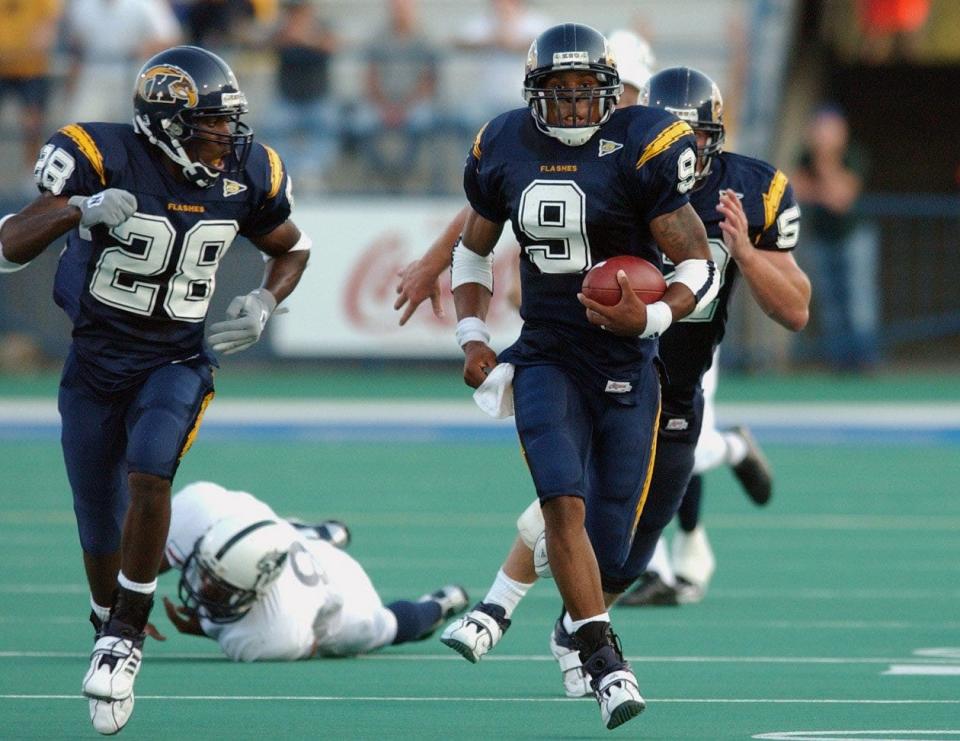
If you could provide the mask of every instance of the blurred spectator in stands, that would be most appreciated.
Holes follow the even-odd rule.
[[[912,58],[915,54],[917,42],[929,18],[931,7],[931,0],[858,0],[857,11],[860,28],[863,34],[862,56],[865,62],[878,64]]]
[[[66,37],[72,58],[67,79],[68,106],[65,118],[75,121],[121,122],[130,118],[130,99],[133,94],[134,80],[139,64],[155,53],[181,41],[179,24],[166,0],[70,0],[66,17]],[[129,95],[117,95],[118,90],[129,90]]]
[[[461,32],[454,40],[455,48],[478,52],[476,59],[482,84],[475,87],[474,110],[468,111],[477,125],[507,110],[524,106],[521,86],[517,84],[517,79],[522,79],[526,55],[534,38],[554,23],[550,18],[529,8],[525,0],[489,0],[489,12],[466,21]]]
[[[15,97],[19,105],[20,132],[24,170],[31,173],[41,145],[49,86],[51,52],[57,37],[57,25],[62,10],[60,0],[7,0],[0,11],[0,104],[9,97]],[[36,188],[30,177],[31,194],[36,195]]]
[[[445,125],[437,98],[438,55],[419,28],[416,0],[389,0],[389,24],[372,42],[367,53],[366,96],[354,110],[351,123],[352,133],[358,138],[363,155],[375,173],[380,176],[391,190],[397,190],[415,167],[421,143],[438,132]],[[391,154],[390,140],[396,143],[399,138],[399,150]]]
[[[878,361],[878,235],[876,225],[860,218],[854,209],[861,192],[867,165],[866,157],[850,136],[849,124],[843,112],[834,106],[827,105],[816,110],[807,127],[806,145],[792,179],[795,194],[803,209],[805,233],[803,251],[810,261],[813,300],[826,356],[833,369],[840,371],[870,371]]]
[[[266,124],[265,135],[273,142],[288,164],[298,193],[307,194],[323,191],[325,173],[338,153],[341,110],[331,93],[330,67],[332,55],[338,50],[339,42],[329,23],[321,17],[316,4],[310,0],[285,0],[278,27],[273,39],[278,55],[277,80],[277,97],[272,114]]]
[[[242,39],[237,38],[244,36],[242,30],[249,21],[262,26],[273,23],[276,19],[279,4],[278,0],[173,0],[171,4],[176,15],[183,27],[185,37],[188,43],[208,48],[220,49]]]

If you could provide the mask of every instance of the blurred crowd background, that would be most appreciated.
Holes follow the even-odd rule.
[[[3,0],[0,4],[0,206],[9,214],[36,196],[31,172],[40,146],[53,131],[70,121],[129,120],[134,75],[145,57],[175,43],[196,43],[220,53],[232,65],[250,102],[249,120],[259,138],[281,152],[295,181],[297,223],[306,222],[315,241],[311,271],[326,286],[355,282],[357,268],[342,255],[367,255],[359,227],[380,229],[377,245],[401,245],[382,268],[368,299],[383,305],[368,342],[325,352],[321,328],[316,346],[261,343],[246,361],[269,362],[282,358],[377,359],[384,334],[398,332],[391,310],[394,269],[430,246],[422,224],[442,226],[442,216],[460,208],[462,160],[480,124],[501,111],[520,106],[525,53],[533,37],[555,22],[585,22],[606,33],[628,29],[649,46],[636,46],[654,70],[679,64],[700,68],[716,80],[724,94],[728,149],[769,160],[789,175],[804,209],[797,259],[814,280],[813,323],[800,337],[790,337],[764,318],[745,295],[739,295],[722,365],[750,372],[793,372],[812,368],[854,374],[956,365],[960,343],[960,136],[960,3],[955,0],[444,0]],[[26,271],[0,279],[0,370],[27,372],[57,364],[69,340],[69,326],[49,298],[57,250],[51,249]],[[220,270],[213,311],[259,278],[259,258],[235,247]],[[447,325],[424,327],[450,337],[443,350],[396,335],[392,359],[456,358],[458,352]],[[356,306],[344,299],[341,317],[291,315],[287,322],[343,325],[356,335]],[[356,242],[350,226],[329,227],[346,213],[358,213]]]

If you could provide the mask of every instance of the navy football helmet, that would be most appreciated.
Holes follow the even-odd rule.
[[[570,146],[580,146],[588,141],[613,112],[621,94],[622,87],[615,60],[605,37],[595,29],[583,24],[566,23],[549,28],[534,40],[528,52],[524,82],[524,97],[540,130]],[[560,121],[552,123],[548,121],[548,106],[558,106],[561,101],[575,105],[584,100],[599,104],[600,120],[587,126],[563,125]],[[592,88],[546,88],[545,84],[552,75],[572,70],[594,73],[600,85]]]
[[[247,111],[247,101],[232,70],[222,58],[202,48],[191,46],[178,46],[160,52],[146,62],[138,73],[134,93],[134,128],[179,165],[188,181],[200,187],[211,187],[221,174],[234,174],[242,171],[250,151],[254,132],[240,119]],[[226,153],[218,164],[193,160],[185,146],[195,141],[206,141],[226,146]],[[204,125],[205,119],[225,118],[229,121],[230,134],[214,131]]]
[[[695,179],[701,180],[709,174],[713,157],[721,152],[725,134],[723,122],[723,101],[718,86],[705,74],[690,67],[672,67],[653,74],[642,89],[639,98],[640,104],[665,110],[685,121],[695,130],[707,134],[707,141],[702,147],[698,146],[700,165]]]

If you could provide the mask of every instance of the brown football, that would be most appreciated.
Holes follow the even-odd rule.
[[[635,256],[623,255],[608,259],[593,266],[585,275],[582,286],[582,293],[587,297],[604,305],[611,306],[617,304],[621,298],[621,289],[616,277],[619,270],[624,270],[635,295],[646,304],[654,303],[662,297],[667,287],[661,271],[651,262]]]

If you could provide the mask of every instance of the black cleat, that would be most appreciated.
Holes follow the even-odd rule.
[[[740,463],[732,467],[734,474],[741,484],[745,492],[752,501],[759,506],[767,504],[772,496],[772,468],[747,427],[735,426],[728,431],[740,436],[747,445],[747,455]]]
[[[675,606],[679,605],[677,590],[673,587],[665,583],[657,573],[652,571],[647,571],[642,575],[633,589],[623,594],[616,604],[628,606]]]

